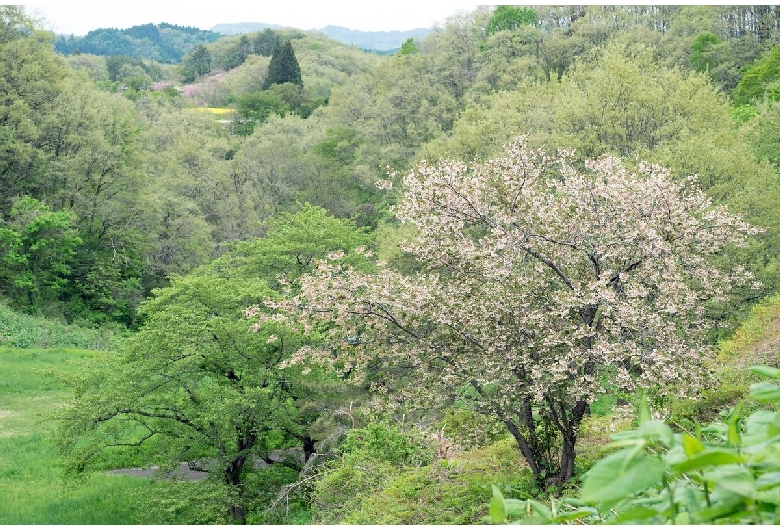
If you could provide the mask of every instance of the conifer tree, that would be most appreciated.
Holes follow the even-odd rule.
[[[263,85],[263,90],[268,90],[273,84],[281,84],[289,82],[303,88],[303,84],[301,76],[300,67],[296,58],[290,41],[288,40],[281,46],[277,47],[270,61],[267,77]]]

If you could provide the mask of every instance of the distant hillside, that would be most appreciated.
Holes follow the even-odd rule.
[[[324,33],[328,37],[348,45],[352,45],[367,50],[388,51],[398,49],[408,38],[423,39],[431,30],[426,28],[421,28],[405,31],[382,31],[370,32],[355,30],[339,26],[326,26],[325,28],[313,30]],[[262,30],[266,28],[280,28],[280,26],[262,23],[249,23],[219,24],[213,27],[211,31],[226,35],[233,35]]]
[[[157,61],[163,63],[179,63],[184,55],[198,45],[214,42],[220,38],[221,34],[210,31],[164,23],[156,25],[150,23],[121,30],[112,28],[103,28],[90,31],[85,37],[79,37],[59,35],[55,41],[55,51],[64,54],[70,54],[76,52],[107,56],[127,56]]]

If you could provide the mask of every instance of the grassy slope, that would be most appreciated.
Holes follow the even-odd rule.
[[[17,349],[0,346],[0,468],[0,524],[134,524],[139,522],[134,514],[134,500],[141,491],[150,487],[150,483],[142,479],[93,473],[76,482],[64,482],[58,465],[55,451],[49,439],[54,427],[53,423],[46,420],[47,416],[67,398],[69,391],[52,370],[56,370],[66,375],[78,371],[78,362],[86,359],[95,354],[88,351],[62,348],[46,349]]]

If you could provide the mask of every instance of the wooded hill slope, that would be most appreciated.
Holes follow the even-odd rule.
[[[105,361],[83,370],[57,439],[71,470],[101,469],[105,440],[110,454],[145,465],[208,460],[220,478],[207,492],[210,521],[267,521],[261,502],[290,497],[307,520],[341,521],[345,497],[334,477],[348,473],[354,491],[377,491],[379,476],[359,472],[361,467],[388,472],[435,463],[439,441],[488,446],[497,438],[471,440],[475,424],[535,445],[535,470],[526,478],[539,492],[580,475],[575,424],[556,415],[606,415],[618,399],[633,400],[632,384],[648,373],[675,376],[672,360],[705,373],[711,346],[737,329],[754,305],[780,291],[780,116],[777,62],[780,16],[771,6],[560,6],[476,8],[387,56],[367,53],[316,33],[269,29],[196,45],[175,65],[129,57],[55,53],[53,35],[38,29],[18,7],[4,6],[0,15],[0,300],[15,311],[129,335]],[[488,226],[514,203],[507,193],[522,174],[518,164],[533,172],[536,205],[513,214],[552,210],[581,174],[602,174],[591,200],[570,203],[598,219],[600,204],[619,205],[621,214],[603,221],[637,242],[631,209],[607,182],[628,186],[644,175],[665,191],[682,189],[696,200],[695,225],[674,221],[686,203],[656,200],[653,205],[675,205],[667,226],[650,206],[656,242],[676,248],[692,267],[650,256],[663,269],[721,271],[673,282],[625,257],[616,276],[584,250],[575,257],[574,275],[594,265],[600,276],[575,295],[570,279],[540,253],[493,268],[482,265],[507,254],[505,248],[528,250],[524,239],[500,240],[518,232],[509,214]],[[332,300],[312,279],[330,273],[334,292],[348,285],[339,271],[361,280],[355,292],[407,298],[400,318],[418,318],[421,311],[452,307],[433,319],[415,321],[416,339],[433,337],[430,348],[399,348],[394,336],[378,345],[363,340],[378,328],[336,322],[287,317],[311,307],[301,299]],[[448,358],[480,360],[450,325],[454,316],[505,315],[468,328],[477,334],[523,319],[545,304],[560,309],[515,334],[495,334],[487,349],[509,337],[557,360],[503,371],[497,360],[480,372],[497,376],[483,385],[463,380]],[[412,207],[416,197],[445,205],[424,180],[451,191],[441,167],[482,188],[461,193],[478,205],[487,196],[496,201],[451,223]],[[578,331],[589,325],[612,342],[637,344],[627,360],[613,354],[602,364],[565,358],[566,348],[592,340]],[[597,327],[610,315],[597,309],[627,292],[646,307],[658,336],[645,336],[634,312],[631,326]],[[344,458],[261,472],[252,463],[289,446]],[[541,224],[536,236],[566,227],[580,239],[535,237],[542,244],[564,243],[560,256],[588,244],[589,228],[568,217]],[[503,383],[515,385],[506,398],[527,397],[515,424],[482,407],[484,395],[499,396]],[[603,391],[567,404],[566,384],[583,379]],[[439,281],[473,290],[442,305],[444,289],[416,290]],[[527,287],[556,272],[545,286],[501,294],[497,273]],[[410,409],[409,391],[448,398],[435,407]],[[677,356],[652,344],[679,344],[706,331],[706,336]],[[547,385],[539,399],[522,384],[532,375]],[[535,335],[551,322],[562,322],[554,342]],[[569,153],[561,170],[547,165],[560,148]],[[699,420],[705,409],[693,404],[681,417]],[[657,386],[652,396],[665,406],[669,388]],[[386,415],[365,408],[383,395]],[[706,396],[697,403],[726,403],[732,396]],[[426,246],[405,243],[425,228]],[[397,364],[387,360],[411,351],[421,354]],[[701,227],[711,248],[704,248],[691,226]],[[405,224],[396,216],[401,198],[407,200]],[[670,363],[646,364],[659,349]],[[334,360],[330,371],[309,360]],[[513,162],[498,161],[509,145]],[[122,454],[123,443],[143,446]],[[512,363],[524,348],[511,347]],[[428,485],[434,475],[415,474]],[[582,304],[560,310],[568,299]],[[677,318],[688,310],[696,321]],[[736,244],[719,245],[728,234]],[[677,300],[669,292],[692,293]],[[328,336],[338,344],[324,349]]]

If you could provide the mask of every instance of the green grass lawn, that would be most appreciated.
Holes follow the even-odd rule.
[[[75,374],[79,368],[79,362],[97,354],[89,351],[62,348],[42,349],[17,349],[0,346],[0,524],[137,524],[134,507],[138,499],[155,486],[148,480],[96,472],[86,474],[77,480],[64,480],[55,449],[50,438],[55,426],[47,417],[69,397],[69,389],[55,374]]]

